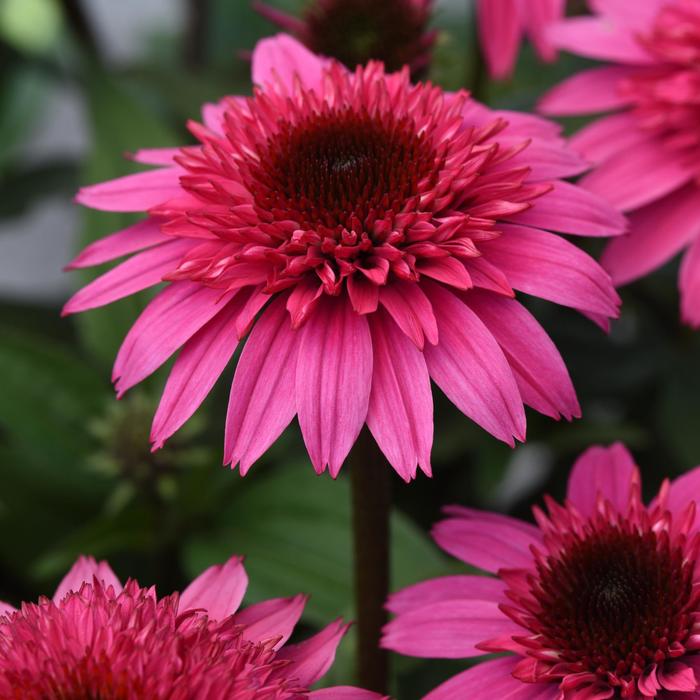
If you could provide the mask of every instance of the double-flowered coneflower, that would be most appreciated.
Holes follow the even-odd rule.
[[[433,536],[443,549],[492,576],[455,576],[423,582],[391,596],[388,608],[398,616],[386,627],[383,645],[404,654],[426,657],[466,658],[491,653],[508,653],[504,657],[487,661],[458,675],[429,693],[424,700],[491,700],[498,698],[517,700],[606,700],[610,698],[673,700],[695,700],[700,689],[700,528],[697,515],[700,467],[663,486],[649,506],[642,503],[640,474],[627,450],[620,444],[607,448],[593,447],[578,460],[570,476],[567,499],[563,505],[546,498],[547,512],[534,507],[535,525],[504,516],[455,506],[446,509],[447,519],[437,524]]]
[[[0,699],[11,700],[381,700],[379,695],[355,688],[339,687],[310,691],[310,687],[325,674],[334,661],[336,648],[348,626],[336,621],[311,638],[295,644],[286,644],[305,606],[305,596],[264,601],[239,610],[248,582],[240,557],[234,557],[224,565],[209,568],[181,592],[159,599],[153,587],[145,588],[130,579],[123,587],[107,563],[81,557],[60,584],[52,599],[41,597],[37,603],[23,603],[19,610],[0,602]]]
[[[613,112],[583,129],[571,144],[597,166],[580,184],[630,214],[630,234],[610,243],[601,259],[616,284],[624,284],[644,276],[685,249],[679,277],[682,319],[691,326],[700,328],[700,0],[645,0],[641,2],[621,2],[617,0],[591,0],[596,16],[573,18],[552,27],[548,36],[561,48],[612,64],[587,70],[571,78],[553,90],[540,105],[547,114],[572,115]]]
[[[514,297],[517,290],[578,309],[603,324],[618,313],[619,300],[606,273],[594,260],[553,231],[589,237],[622,234],[625,219],[597,196],[562,180],[587,168],[567,146],[553,124],[527,114],[490,111],[463,93],[449,94],[429,84],[411,84],[407,69],[390,75],[376,62],[349,72],[341,64],[315,56],[288,36],[261,41],[253,55],[254,96],[232,97],[204,108],[204,124],[190,123],[197,146],[138,152],[134,159],[158,168],[82,189],[76,199],[85,206],[107,211],[146,212],[143,221],[88,246],[71,264],[75,269],[129,256],[77,293],[65,307],[66,314],[85,311],[166,282],[130,330],[116,358],[113,376],[119,396],[152,373],[179,349],[152,426],[153,447],[160,447],[198,408],[232,357],[241,338],[247,337],[234,374],[226,423],[225,460],[245,473],[296,416],[315,469],[336,475],[365,422],[394,468],[408,481],[419,467],[429,474],[433,426],[431,378],[463,413],[507,444],[525,438],[524,403],[551,417],[580,415],[576,395],[558,350],[530,313]]]

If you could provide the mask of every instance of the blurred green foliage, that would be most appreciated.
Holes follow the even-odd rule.
[[[220,466],[229,371],[195,418],[158,454],[149,453],[148,429],[166,373],[162,370],[117,404],[109,382],[109,367],[121,339],[146,299],[137,297],[69,320],[58,320],[61,299],[46,305],[6,299],[0,301],[0,598],[16,603],[49,592],[79,552],[109,558],[118,574],[157,584],[162,593],[177,589],[208,565],[238,552],[246,555],[251,581],[249,601],[303,591],[312,595],[303,622],[314,628],[337,616],[352,617],[348,478],[315,477],[294,426],[243,480]],[[678,325],[674,262],[663,270],[624,291],[624,314],[609,338],[573,312],[542,303],[531,306],[562,351],[580,395],[586,421],[559,424],[529,412],[529,444],[543,448],[535,454],[523,446],[514,453],[472,425],[443,399],[437,396],[433,481],[421,477],[412,486],[393,479],[397,507],[393,517],[394,587],[462,569],[439,553],[426,534],[443,504],[456,501],[474,506],[499,508],[529,518],[529,504],[546,490],[561,498],[568,468],[577,453],[592,443],[624,439],[636,452],[650,488],[700,461],[699,337]],[[70,197],[77,184],[96,182],[131,172],[137,167],[122,156],[140,147],[170,146],[188,141],[185,120],[198,117],[200,105],[223,94],[249,92],[248,67],[241,54],[272,29],[241,0],[216,0],[189,3],[190,11],[204,12],[202,36],[154,36],[133,62],[115,67],[54,0],[0,0],[0,218],[8,225],[48,196]],[[80,92],[90,130],[91,145],[85,159],[24,157],[45,109],[46,95],[55,88]],[[442,29],[431,79],[452,90],[472,81],[476,53],[465,7],[460,13],[441,8],[435,21]],[[582,64],[569,57],[554,66],[540,66],[526,50],[514,80],[488,87],[484,98],[495,105],[530,110],[543,91]],[[396,659],[395,690],[402,700],[418,696],[463,665]],[[81,229],[75,232],[74,248],[130,223],[132,217],[83,211]],[[347,640],[328,681],[350,683],[352,644]],[[536,456],[538,471],[528,472],[528,457]],[[95,274],[73,275],[76,286]],[[277,3],[294,11],[299,2]],[[198,41],[194,54],[184,48]]]

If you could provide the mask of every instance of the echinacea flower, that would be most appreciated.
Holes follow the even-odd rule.
[[[625,220],[598,197],[559,179],[579,172],[586,166],[569,150],[552,124],[530,115],[490,111],[462,93],[450,95],[429,84],[411,85],[407,70],[389,75],[378,62],[350,73],[338,63],[316,57],[289,36],[261,41],[253,56],[254,97],[227,99],[204,108],[204,125],[190,124],[199,146],[136,153],[135,159],[161,167],[82,189],[77,201],[96,210],[148,212],[145,220],[89,246],[71,265],[83,268],[130,254],[129,258],[78,292],[64,307],[67,314],[98,307],[162,282],[167,283],[131,328],[116,358],[113,376],[120,397],[182,348],[171,372],[151,430],[156,449],[195,412],[233,355],[239,339],[250,332],[235,369],[226,424],[225,460],[245,473],[296,416],[315,470],[336,475],[365,422],[392,465],[406,481],[415,476],[418,464],[429,475],[433,431],[431,377],[458,409],[507,444],[525,438],[524,402],[552,418],[579,416],[575,392],[556,347],[527,310],[515,300],[513,288],[581,310],[602,324],[617,313],[619,300],[605,271],[591,258],[550,230],[587,236],[621,234]]]
[[[496,697],[517,700],[604,700],[610,698],[692,700],[700,697],[700,538],[696,499],[700,491],[700,467],[671,482],[665,481],[657,497],[646,507],[642,501],[640,474],[627,450],[619,443],[609,448],[592,447],[578,459],[570,475],[567,499],[562,506],[547,497],[547,513],[534,507],[535,525],[501,515],[454,506],[446,509],[448,518],[435,527],[434,538],[445,551],[494,576],[455,576],[423,582],[391,596],[387,607],[398,616],[386,627],[383,645],[403,654],[425,657],[467,658],[502,651],[509,655],[485,662],[457,675],[428,694],[425,700],[491,700]]]
[[[576,115],[613,112],[593,122],[573,138],[572,145],[598,167],[579,183],[629,214],[630,234],[608,245],[601,260],[618,286],[629,283],[657,268],[685,249],[679,277],[682,320],[691,327],[700,328],[700,0],[650,0],[628,3],[611,0],[591,0],[591,7],[597,14],[593,17],[574,18],[551,27],[551,39],[562,48],[612,64],[583,71],[554,89],[541,103],[541,110],[549,114]]]
[[[553,62],[557,57],[557,51],[547,38],[546,29],[553,22],[564,17],[566,0],[476,0],[479,37],[490,73],[494,78],[501,79],[508,78],[514,70],[522,40],[526,34],[532,42],[539,57],[544,61]]]
[[[314,53],[336,59],[352,70],[373,60],[382,61],[389,72],[398,71],[405,65],[409,66],[413,79],[421,75],[429,66],[432,50],[437,34],[427,28],[432,12],[433,0],[313,0],[306,8],[302,18],[289,15],[263,2],[254,2],[255,10],[286,32],[294,36]]]
[[[377,694],[349,687],[308,690],[329,670],[347,626],[336,620],[310,639],[294,644],[286,644],[305,606],[305,596],[270,600],[238,610],[247,586],[247,577],[240,558],[233,557],[225,565],[209,567],[182,592],[158,599],[154,587],[144,588],[131,579],[123,587],[107,563],[82,556],[61,582],[52,599],[41,597],[37,603],[23,603],[19,610],[0,602],[0,697],[4,700],[263,700],[380,700]]]

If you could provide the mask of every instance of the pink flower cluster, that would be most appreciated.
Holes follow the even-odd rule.
[[[465,659],[488,653],[508,653],[505,657],[487,661],[452,678],[426,696],[425,700],[488,700],[497,697],[525,700],[604,700],[610,698],[677,700],[697,698],[700,684],[700,527],[697,517],[700,467],[664,486],[649,505],[642,503],[640,474],[627,450],[619,443],[609,448],[592,447],[576,462],[570,475],[567,499],[562,506],[547,497],[545,510],[533,508],[536,526],[501,515],[455,506],[446,509],[447,518],[434,528],[434,539],[444,550],[491,576],[461,575],[423,582],[393,595],[387,604],[396,617],[386,628],[382,645],[406,655]]]
[[[131,579],[123,587],[107,563],[81,557],[61,582],[52,599],[42,598],[36,603],[23,603],[20,611],[0,602],[0,697],[4,699],[41,700],[234,700],[381,700],[377,694],[348,687],[308,690],[332,666],[337,646],[348,627],[337,620],[311,638],[295,644],[286,644],[305,606],[305,596],[265,601],[239,610],[248,581],[241,559],[234,557],[225,564],[208,568],[181,593],[159,598],[153,588],[144,588]]]

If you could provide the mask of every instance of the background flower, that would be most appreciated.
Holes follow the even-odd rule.
[[[551,62],[557,59],[557,53],[546,32],[548,26],[553,22],[562,18],[565,13],[566,0],[476,0],[479,26],[479,36],[491,76],[502,79],[510,77],[515,67],[521,43],[525,34],[532,41],[538,55],[542,60]]]
[[[563,506],[546,497],[547,513],[534,506],[535,525],[496,514],[455,506],[446,509],[447,519],[437,524],[433,533],[438,545],[457,558],[495,576],[455,576],[423,582],[391,596],[387,607],[398,616],[386,628],[383,645],[404,654],[431,657],[468,658],[491,652],[510,652],[509,656],[481,664],[458,675],[427,695],[425,700],[443,700],[466,696],[476,698],[510,697],[559,700],[654,697],[677,700],[694,698],[700,683],[700,579],[697,566],[700,543],[696,514],[700,467],[662,487],[657,497],[646,507],[641,500],[641,478],[629,452],[620,443],[608,448],[592,447],[579,458],[570,474],[567,499]]]
[[[158,599],[154,588],[144,588],[132,579],[123,587],[107,563],[81,557],[61,582],[52,599],[41,598],[37,604],[23,603],[20,611],[0,602],[0,696],[36,700],[52,697],[96,697],[128,700],[177,698],[223,700],[300,700],[304,698],[332,700],[379,700],[376,694],[348,687],[309,691],[333,663],[337,646],[348,627],[336,621],[316,635],[298,644],[286,644],[305,606],[305,596],[270,600],[239,610],[248,582],[240,557],[233,557],[225,564],[207,569],[181,593]]]
[[[404,65],[409,65],[413,79],[424,73],[429,64],[437,33],[428,29],[434,0],[388,0],[378,3],[373,0],[314,0],[306,8],[302,16],[297,18],[263,2],[253,2],[257,11],[284,31],[294,36],[314,53],[337,59],[352,71],[358,65],[364,65],[371,60],[382,61],[389,72],[399,71]]]
[[[617,312],[618,300],[604,272],[583,252],[545,229],[588,236],[612,236],[624,231],[624,220],[601,200],[559,179],[584,170],[551,124],[523,114],[490,111],[462,94],[448,95],[429,85],[411,86],[407,72],[389,75],[377,63],[350,73],[313,55],[289,36],[263,41],[253,55],[253,80],[261,88],[250,101],[232,97],[204,109],[204,125],[190,125],[201,146],[137,152],[135,160],[164,167],[82,189],[77,198],[83,205],[106,211],[148,211],[150,217],[87,248],[71,263],[74,269],[137,253],[78,292],[66,305],[64,314],[99,307],[167,279],[168,286],[152,301],[128,333],[115,362],[113,376],[119,396],[146,377],[182,345],[154,420],[151,440],[158,449],[197,409],[234,353],[236,341],[253,328],[238,363],[231,391],[224,458],[244,474],[297,414],[313,467],[336,475],[365,421],[390,462],[406,481],[415,476],[417,466],[430,475],[432,416],[431,377],[459,409],[503,442],[525,439],[524,402],[551,417],[580,415],[576,397],[558,351],[531,315],[514,300],[514,288],[581,310],[604,326]]]
[[[698,97],[700,87],[700,4],[697,0],[650,0],[639,7],[606,1],[590,3],[596,16],[569,19],[551,28],[548,35],[558,47],[611,64],[579,73],[550,92],[541,102],[541,110],[548,114],[569,115],[614,112],[581,130],[571,144],[598,167],[581,180],[581,185],[605,198],[630,215],[630,234],[609,245],[601,260],[619,286],[651,272],[685,248],[679,279],[682,319],[695,328],[700,326],[700,175],[700,104]]]

